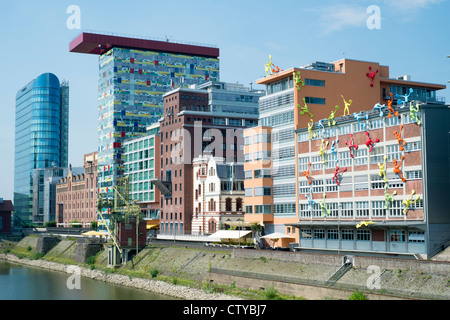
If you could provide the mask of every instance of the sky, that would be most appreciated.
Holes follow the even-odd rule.
[[[412,80],[447,85],[450,77],[450,25],[448,21],[450,10],[450,0],[352,0],[342,1],[324,0],[320,1],[286,0],[273,1],[261,0],[180,0],[162,1],[144,0],[125,1],[109,0],[85,1],[45,0],[40,1],[24,0],[3,2],[0,14],[0,112],[0,198],[13,200],[14,176],[15,97],[19,90],[42,73],[51,72],[70,83],[69,161],[74,167],[82,165],[83,155],[97,150],[97,122],[98,56],[68,52],[69,43],[83,31],[96,31],[216,45],[220,50],[220,81],[238,83],[248,86],[251,81],[256,89],[256,81],[266,76],[264,67],[271,54],[273,63],[284,70],[317,61],[331,62],[344,58],[375,62],[389,66],[391,77],[410,75]],[[80,29],[73,29],[73,11],[69,10],[72,5],[78,5]],[[450,88],[437,92],[450,104]]]

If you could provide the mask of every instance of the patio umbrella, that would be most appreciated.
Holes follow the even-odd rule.
[[[261,238],[273,240],[272,241],[274,245],[279,239],[288,238],[295,238],[293,237],[279,232],[275,232],[261,237]]]

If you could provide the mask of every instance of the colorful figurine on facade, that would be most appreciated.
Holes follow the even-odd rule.
[[[305,86],[305,84],[303,80],[301,78],[301,73],[299,70],[296,75],[295,71],[294,70],[293,75],[293,77],[297,90],[299,90],[301,89],[300,85],[303,86]]]
[[[320,207],[322,211],[322,216],[325,217],[329,215],[329,213],[325,203],[326,194],[324,192],[323,194],[323,198],[319,203]]]
[[[331,125],[335,125],[336,123],[335,119],[335,115],[337,111],[339,108],[339,107],[337,104],[335,107],[335,110],[331,112],[330,116],[328,118],[328,126],[331,127]]]
[[[322,158],[322,162],[324,165],[325,161],[325,154],[324,152],[327,147],[328,147],[329,141],[324,141],[324,139],[321,139],[321,146],[319,152],[319,154]]]
[[[350,135],[351,140],[350,142],[346,140],[345,143],[348,147],[350,151],[350,154],[351,158],[354,158],[354,153],[353,155],[352,149],[354,149],[356,151],[358,149],[358,145],[354,144],[353,135],[351,132]]]
[[[375,76],[378,72],[378,70],[377,70],[374,72],[372,72],[372,69],[370,65],[369,68],[369,72],[367,73],[366,74],[367,77],[371,79],[371,83],[370,85],[372,88],[374,84],[374,80]]]
[[[342,95],[341,96],[344,102],[344,111],[343,116],[345,116],[347,112],[347,116],[348,115],[350,114],[349,107],[351,106],[352,102],[352,100],[349,100],[348,103]]]
[[[420,106],[417,102],[414,106],[413,102],[410,102],[410,116],[411,120],[416,121],[416,122],[419,126],[421,125],[420,112]]]
[[[402,154],[401,159],[401,161],[399,162],[395,159],[393,159],[394,164],[394,168],[393,172],[400,175],[402,181],[405,182],[406,180],[403,176],[402,172],[400,168],[405,157]]]
[[[269,60],[265,65],[265,70],[266,76],[267,76],[271,75],[272,67],[272,57],[273,56],[269,55]]]
[[[378,164],[379,170],[380,168],[379,172],[379,176],[382,177],[383,177],[383,181],[386,183],[387,183],[386,174],[386,163],[387,157],[385,154],[384,158],[384,162],[383,164],[379,163]]]
[[[304,171],[303,172],[303,173],[305,176],[308,182],[308,184],[311,184],[314,179],[310,174],[311,164],[311,162],[309,162],[308,165],[308,170]]]
[[[376,137],[375,141],[371,138],[369,133],[367,130],[366,133],[367,139],[365,143],[368,148],[369,148],[369,152],[371,152],[374,146],[374,144],[379,142],[381,141],[377,138]]]
[[[394,196],[398,193],[395,191],[392,193],[392,195],[388,193],[388,184],[385,184],[385,207],[384,207],[386,210],[390,208],[391,205],[394,200]]]
[[[401,138],[401,137],[403,126],[401,123],[399,127],[399,132],[395,131],[393,132],[399,144],[399,150],[402,151],[404,150],[404,148],[406,145],[407,144],[405,140]]]
[[[394,110],[392,104],[393,106],[393,95],[390,91],[389,95],[390,93],[391,98],[388,102],[388,109],[389,111],[388,118],[391,118],[393,113],[396,117],[397,116],[399,115],[398,111],[396,111]]]
[[[312,195],[311,190],[307,193],[305,193],[305,197],[307,198],[309,207],[309,210],[311,210],[313,205],[315,204],[315,202],[312,198]]]
[[[404,199],[402,203],[405,207],[403,211],[404,214],[406,215],[409,208],[410,208],[411,204],[417,202],[420,198],[419,194],[418,196],[417,194],[415,198],[413,201],[413,197],[415,193],[415,190],[412,190],[412,193],[407,197],[409,198]]]
[[[342,174],[342,173],[347,171],[347,168],[346,167],[341,169],[337,166],[336,166],[333,178],[332,177],[332,181],[336,183],[336,185],[339,185],[340,184],[339,179],[339,175]]]
[[[367,122],[368,118],[368,114],[363,115],[364,112],[362,111],[359,113],[353,113],[354,117],[358,122],[360,125],[362,130],[364,130],[365,129],[366,123],[361,122],[361,119],[366,119]]]
[[[298,104],[297,103],[297,107],[300,108],[300,114],[302,115],[306,113],[309,114],[311,119],[313,118],[313,114],[310,112],[308,107],[306,103],[306,98],[303,98],[304,106],[302,107]]]
[[[399,108],[404,108],[408,102],[409,100],[409,98],[413,92],[413,90],[411,87],[409,90],[409,93],[405,95],[400,95],[396,94],[395,97],[401,98],[403,99],[399,99],[398,98],[397,105],[403,105]]]
[[[337,152],[338,144],[339,140],[337,139],[333,141],[332,142],[331,147],[331,151],[335,156],[335,161],[336,165],[338,163],[338,159]]]
[[[309,124],[308,122],[308,136],[309,140],[311,140],[316,137],[316,134],[312,132],[312,130],[314,123],[312,119],[311,119]]]
[[[357,224],[356,228],[358,229],[363,226],[367,227],[372,224],[375,224],[375,222],[371,221],[362,221],[358,224]]]
[[[374,110],[378,109],[379,111],[379,116],[382,117],[384,116],[383,108],[387,107],[383,104],[382,106],[380,103],[379,103],[375,104],[375,105],[373,109]]]
[[[324,137],[325,135],[325,128],[323,124],[323,122],[327,121],[327,119],[322,119],[318,121],[318,125],[320,136],[320,137]]]

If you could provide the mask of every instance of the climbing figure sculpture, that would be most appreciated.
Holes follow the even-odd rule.
[[[401,138],[402,131],[403,127],[403,125],[400,125],[399,128],[399,132],[395,131],[393,132],[399,144],[399,150],[402,151],[404,150],[404,148],[406,145],[407,144],[405,140]]]
[[[306,99],[304,98],[303,97],[304,107],[302,107],[298,104],[297,103],[297,107],[301,109],[300,114],[302,115],[306,113],[310,115],[310,118],[313,118],[313,114],[310,112],[306,103]]]
[[[301,78],[301,74],[299,70],[296,75],[295,71],[294,70],[293,75],[293,77],[297,90],[300,90],[300,85],[303,86],[305,86],[305,84],[303,80]]]
[[[350,142],[346,140],[345,143],[348,147],[350,151],[351,158],[354,158],[354,155],[352,151],[352,147],[355,151],[358,149],[358,145],[354,144],[353,140],[353,136],[351,132],[350,135],[351,140]]]
[[[373,84],[375,76],[378,72],[378,70],[377,70],[374,72],[372,72],[372,69],[370,65],[369,68],[369,72],[367,73],[366,74],[367,77],[371,79],[371,83],[370,85],[372,88],[374,84]]]
[[[404,199],[402,203],[405,207],[403,211],[404,214],[406,215],[409,208],[410,208],[411,204],[417,202],[420,198],[419,194],[418,196],[417,194],[414,200],[412,199],[415,193],[415,190],[412,190],[412,192],[408,197],[407,199]]]
[[[303,173],[305,176],[308,182],[308,184],[311,184],[314,179],[310,174],[311,164],[311,162],[309,162],[308,165],[308,170],[304,171],[303,172]]]
[[[366,131],[366,133],[367,139],[365,143],[368,148],[369,148],[369,152],[371,152],[374,146],[374,144],[380,142],[380,141],[377,137],[374,142],[371,137],[370,139],[370,135],[368,131]]]
[[[324,141],[324,139],[321,139],[321,146],[319,152],[319,154],[322,158],[322,162],[324,165],[325,161],[325,154],[324,152],[327,147],[328,147],[329,141]]]
[[[332,141],[331,147],[331,151],[335,156],[335,162],[337,165],[338,161],[337,150],[335,150],[339,147],[337,146],[339,141],[337,138],[336,140]]]
[[[382,177],[383,177],[383,181],[386,183],[387,183],[386,174],[386,163],[387,157],[385,154],[384,158],[384,162],[383,164],[379,163],[378,164],[379,170],[380,168],[379,172],[379,176]]]
[[[390,208],[391,205],[394,200],[394,198],[393,198],[397,193],[395,190],[392,195],[388,193],[387,188],[388,190],[388,184],[385,184],[385,207],[384,207],[386,210]]]
[[[307,198],[309,207],[309,210],[311,210],[313,205],[315,204],[315,202],[312,198],[312,195],[310,190],[308,193],[305,193],[305,197]]]
[[[396,94],[395,96],[399,98],[403,98],[403,100],[398,98],[397,105],[403,105],[399,108],[404,108],[408,102],[409,100],[409,98],[413,92],[413,90],[411,87],[409,90],[409,93],[405,95],[400,95]]]
[[[335,115],[337,111],[339,108],[339,107],[337,104],[335,107],[335,111],[332,111],[329,117],[328,118],[328,126],[330,127],[331,125],[335,125],[336,123],[335,119]]]
[[[382,117],[384,116],[383,108],[387,107],[383,104],[382,106],[380,103],[378,103],[374,106],[373,110],[378,109],[379,111],[379,116]]]
[[[399,162],[398,163],[396,159],[393,159],[394,164],[394,168],[393,172],[400,175],[402,181],[404,182],[407,180],[403,177],[402,172],[400,169],[400,165],[401,166],[404,159],[404,158],[403,154],[401,157],[401,161]]]
[[[395,111],[392,106],[393,102],[393,94],[390,92],[391,99],[388,102],[388,109],[389,111],[388,118],[391,118],[393,113],[396,117],[397,116],[399,115],[398,111]]]
[[[320,207],[322,211],[322,216],[325,217],[329,215],[329,213],[325,203],[326,194],[324,192],[323,194],[323,198],[319,203]]]
[[[363,114],[362,110],[360,113],[353,113],[354,117],[359,123],[361,127],[362,130],[364,130],[366,125],[366,123],[362,123],[360,119],[366,119],[367,122],[368,118],[368,114],[363,115]]]
[[[349,108],[352,103],[352,99],[351,101],[350,99],[348,103],[342,95],[341,96],[344,102],[344,112],[343,116],[345,116],[347,112],[347,115],[351,114],[350,113]]]
[[[312,130],[314,123],[312,119],[311,120],[309,124],[308,122],[308,136],[309,140],[311,140],[316,137],[316,134],[312,132]]]
[[[347,168],[345,168],[341,169],[340,171],[338,166],[336,166],[333,178],[332,177],[332,181],[336,183],[336,185],[339,185],[340,184],[339,179],[339,174],[343,174],[342,173],[347,171]]]
[[[410,102],[410,116],[411,120],[416,121],[416,122],[419,126],[421,125],[420,112],[419,108],[420,108],[419,104],[417,102],[414,106],[412,102]]]

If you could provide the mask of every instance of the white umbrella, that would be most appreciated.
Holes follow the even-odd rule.
[[[263,238],[272,240],[273,244],[279,240],[279,239],[288,238],[294,238],[294,237],[278,232],[276,232],[260,237]]]

